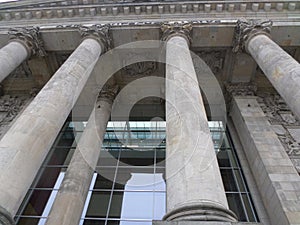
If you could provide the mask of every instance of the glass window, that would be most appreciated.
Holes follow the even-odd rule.
[[[165,138],[165,122],[155,122],[143,121],[131,122],[109,122],[107,128],[97,165],[91,182],[79,225],[95,224],[100,225],[152,225],[152,219],[161,220],[166,212],[165,152],[166,143]],[[78,138],[82,133],[87,122],[67,122],[59,134],[36,179],[29,191],[26,198],[15,219],[18,225],[35,224],[40,225],[44,224],[46,220],[77,144]],[[253,222],[258,221],[245,180],[231,141],[221,122],[215,121],[209,123],[226,194],[229,206],[236,214],[239,220]]]

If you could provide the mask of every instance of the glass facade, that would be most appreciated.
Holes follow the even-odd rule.
[[[81,218],[80,225],[151,225],[153,219],[161,220],[166,210],[165,158],[165,122],[161,121],[151,122],[131,122],[109,122],[98,162],[89,190]],[[44,225],[73,153],[87,122],[67,122],[58,137],[42,167],[15,219],[19,225]],[[258,221],[244,177],[228,133],[224,129],[221,122],[208,122],[211,132],[230,209],[236,213],[240,221],[258,222]]]

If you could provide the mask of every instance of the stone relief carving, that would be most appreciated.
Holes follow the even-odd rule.
[[[122,70],[122,75],[127,76],[133,77],[142,76],[146,76],[150,75],[155,72],[158,67],[157,62],[151,61],[151,55],[150,57],[146,57],[149,61],[144,61],[140,62],[141,58],[145,58],[145,56],[146,55],[141,56],[140,54],[144,54],[142,53],[131,53],[131,52],[126,54],[126,57],[123,58],[123,65],[127,65],[128,66],[124,66]],[[129,64],[134,61],[138,63]]]
[[[258,93],[258,101],[261,107],[268,119],[272,126],[274,131],[285,148],[287,153],[291,157],[295,157],[300,158],[300,141],[291,134],[295,133],[300,132],[300,123],[293,114],[280,95],[276,94],[264,93]]]
[[[214,74],[220,73],[223,68],[223,65],[225,58],[226,51],[202,51],[196,53],[210,68]]]
[[[123,68],[124,71],[126,75],[133,76],[147,76],[153,73],[157,68],[157,63],[155,62],[139,62],[127,66]]]
[[[251,19],[253,20],[238,20],[236,25],[234,38],[233,43],[233,52],[238,52],[239,50],[243,50],[247,49],[247,43],[252,37],[257,35],[262,34],[269,36],[271,29],[272,25],[272,21],[267,21],[255,20]]]
[[[12,72],[11,72],[10,76],[13,78],[27,78],[32,77],[32,73],[28,65],[27,61],[25,61]]]
[[[293,159],[295,158],[291,158],[291,160],[296,169],[299,174],[300,174],[300,158],[296,159],[297,158]]]
[[[39,27],[27,27],[23,28],[11,28],[8,33],[11,40],[16,41],[18,41],[24,44],[27,48],[31,55],[44,56],[46,55],[44,48],[43,42],[40,35],[39,31]]]
[[[58,53],[56,54],[55,55],[56,59],[58,67],[59,67],[67,60],[71,53]]]
[[[19,113],[30,98],[30,96],[20,96],[22,97],[7,95],[5,95],[0,97],[0,137],[4,134],[13,120],[18,114]]]
[[[241,82],[239,83],[225,83],[225,88],[228,93],[233,96],[254,96],[257,90],[257,88],[256,84],[252,83],[245,83]]]

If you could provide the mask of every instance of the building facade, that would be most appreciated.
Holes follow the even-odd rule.
[[[0,224],[39,225],[75,224],[120,225],[181,225],[258,224],[269,225],[300,224],[300,2],[287,0],[257,1],[112,1],[108,0],[44,1],[23,1],[0,3],[0,77],[1,81],[0,198]]]

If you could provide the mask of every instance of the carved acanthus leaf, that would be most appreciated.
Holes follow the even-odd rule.
[[[191,36],[190,36],[192,29],[192,25],[191,23],[183,22],[170,22],[166,23],[162,23],[161,28],[162,32],[163,32],[162,36],[162,40],[165,41],[169,39],[171,37],[175,35],[183,36],[185,38],[191,43]]]
[[[24,44],[27,48],[31,55],[44,56],[46,55],[42,39],[41,38],[39,30],[39,27],[26,27],[24,28],[11,28],[8,33],[11,40],[16,41],[18,41]]]
[[[269,36],[271,30],[272,24],[272,20],[266,21],[255,20],[251,19],[253,20],[238,20],[236,25],[234,38],[233,43],[233,52],[237,52],[240,50],[247,50],[247,44],[249,40],[253,37],[257,35],[262,34]]]
[[[89,27],[85,26],[80,26],[79,29],[80,34],[83,39],[88,38],[92,38],[98,41],[103,49],[103,51],[106,51],[112,48],[112,43],[111,39],[109,35],[109,25],[100,25],[96,24]]]

